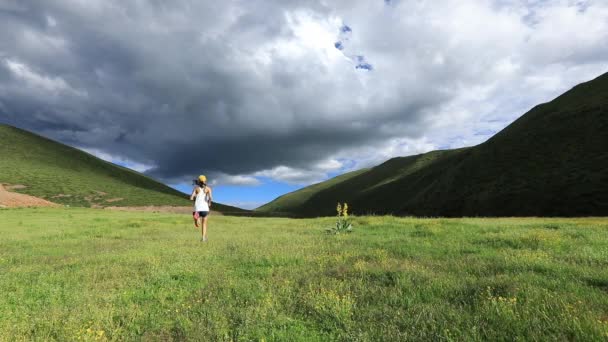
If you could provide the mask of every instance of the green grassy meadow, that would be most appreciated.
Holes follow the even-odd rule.
[[[354,233],[334,236],[323,233],[334,222],[334,218],[310,219],[260,218],[211,216],[208,243],[202,244],[187,215],[123,212],[76,208],[48,209],[0,209],[0,340],[96,340],[301,341],[492,340],[564,340],[599,341],[608,339],[608,218],[557,219],[426,219],[383,217],[353,217]]]

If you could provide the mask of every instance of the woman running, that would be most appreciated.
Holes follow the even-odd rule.
[[[206,176],[202,175],[194,180],[195,186],[189,199],[195,201],[193,214],[194,222],[196,227],[202,226],[202,233],[201,242],[207,242],[207,222],[212,200],[212,190],[207,184]]]

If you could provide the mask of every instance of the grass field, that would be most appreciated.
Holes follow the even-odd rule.
[[[424,219],[381,217],[355,217],[353,234],[330,236],[323,231],[334,223],[332,218],[300,220],[217,216],[210,219],[209,243],[201,244],[188,216],[156,213],[151,214],[74,208],[70,209],[0,209],[0,341],[31,340],[258,340],[485,340],[573,340],[598,341],[608,339],[608,219]]]

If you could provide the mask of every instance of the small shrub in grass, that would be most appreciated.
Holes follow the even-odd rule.
[[[352,224],[348,216],[348,204],[346,203],[342,206],[339,202],[336,209],[337,211],[337,220],[335,226],[326,230],[328,234],[332,234],[336,235],[342,233],[350,233],[353,229]]]

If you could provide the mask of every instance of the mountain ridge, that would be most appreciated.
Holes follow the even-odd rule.
[[[287,213],[303,217],[333,215],[336,202],[347,202],[356,214],[384,214],[430,216],[571,216],[608,215],[608,177],[604,171],[608,169],[608,74],[603,74],[595,79],[578,85],[549,102],[537,105],[485,142],[475,146],[452,150],[433,151],[419,155],[393,158],[356,176],[316,191],[301,205]],[[274,210],[282,209],[280,201],[274,200]],[[265,212],[268,207],[262,206],[256,211]]]
[[[122,166],[105,161],[89,153],[17,127],[0,123],[0,183],[24,185],[13,190],[17,192],[37,197],[59,204],[87,207],[165,206],[191,206],[188,196],[146,175]],[[244,210],[214,202],[215,209],[221,212],[244,212]]]

